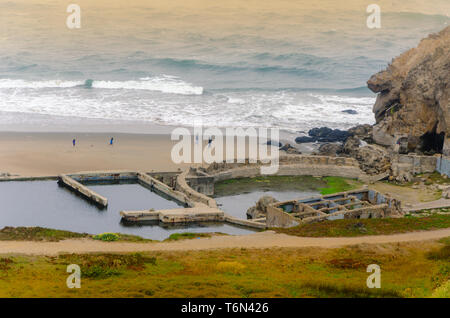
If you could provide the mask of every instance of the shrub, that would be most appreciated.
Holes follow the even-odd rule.
[[[144,269],[146,264],[156,265],[157,260],[156,257],[151,257],[143,255],[139,253],[134,253],[132,254],[92,254],[94,255],[86,254],[64,254],[59,256],[59,260],[64,264],[79,264],[82,271],[82,276],[92,278],[105,278],[116,275],[121,275],[126,270],[140,271]]]
[[[0,270],[1,270],[5,271],[10,269],[10,265],[15,262],[10,258],[0,258]]]
[[[427,253],[427,258],[431,260],[435,260],[450,261],[450,245],[447,245],[437,250],[432,251]]]
[[[96,240],[100,240],[109,242],[113,241],[117,241],[119,239],[119,235],[115,233],[103,233],[101,234],[95,235],[93,238]]]

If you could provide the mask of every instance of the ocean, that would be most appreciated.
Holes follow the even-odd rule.
[[[432,9],[427,6],[428,1],[411,1],[411,8],[392,0],[384,8],[381,0],[382,29],[369,29],[366,25],[366,8],[370,1],[350,1],[348,5],[338,6],[331,1],[318,1],[312,4],[307,1],[177,1],[77,1],[81,8],[81,29],[66,28],[67,5],[55,0],[31,0],[6,1],[0,0],[0,131],[19,127],[30,130],[55,127],[64,122],[64,129],[79,130],[85,122],[96,120],[109,123],[137,123],[141,125],[190,126],[201,121],[207,126],[228,127],[264,127],[277,128],[294,134],[322,126],[344,129],[360,124],[374,124],[372,109],[376,96],[366,88],[366,82],[371,75],[385,68],[392,58],[417,45],[422,38],[445,27],[449,22],[448,10],[450,6],[447,0],[435,0]],[[343,110],[354,110],[357,114],[347,114]]]

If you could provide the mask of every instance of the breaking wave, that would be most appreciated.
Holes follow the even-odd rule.
[[[118,81],[93,80],[89,79],[85,81],[55,80],[33,81],[18,79],[0,79],[0,89],[16,88],[23,89],[65,88],[91,88],[112,89],[141,90],[156,91],[165,93],[187,95],[203,95],[203,87],[198,86],[194,86],[175,77],[171,76],[162,76],[160,77],[150,77],[142,78],[138,80]]]

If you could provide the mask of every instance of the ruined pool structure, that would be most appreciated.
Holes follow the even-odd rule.
[[[96,234],[104,232],[114,232],[137,235],[147,238],[160,240],[167,238],[170,234],[180,232],[217,232],[234,235],[243,235],[273,227],[290,227],[298,224],[345,218],[381,218],[401,215],[400,202],[380,193],[365,189],[324,196],[319,196],[318,192],[286,191],[281,199],[286,201],[273,203],[268,206],[265,216],[247,220],[244,209],[233,213],[231,208],[219,204],[214,197],[216,183],[236,179],[261,177],[261,163],[215,163],[207,167],[195,166],[182,171],[167,172],[105,171],[84,172],[61,175],[45,181],[23,181],[27,178],[10,178],[8,182],[0,182],[1,192],[11,197],[0,213],[0,226],[40,226]],[[277,176],[310,176],[317,177],[336,176],[368,182],[374,181],[384,176],[368,176],[363,173],[354,159],[348,158],[294,155],[280,157],[280,165]],[[27,187],[35,188],[37,196],[26,204],[20,203],[20,198]],[[239,200],[239,192],[235,197],[231,196],[229,200]],[[286,190],[294,184],[286,182]]]
[[[267,218],[266,222],[268,227],[292,227],[304,223],[312,223],[326,220],[349,219],[360,219],[381,218],[401,215],[401,202],[386,195],[383,195],[373,190],[364,189],[364,190],[349,191],[335,194],[304,199],[292,200],[273,204],[268,207],[267,212]]]
[[[253,219],[245,219],[241,210],[234,213],[223,211],[222,205],[218,205],[219,198],[215,199],[215,185],[226,180],[261,177],[260,169],[261,163],[251,163],[247,161],[243,163],[213,163],[206,168],[199,166],[189,168],[182,172],[172,173],[152,173],[151,178],[173,191],[179,196],[188,208],[184,209],[160,211],[121,211],[123,218],[131,222],[143,222],[156,219],[168,223],[204,221],[209,219],[256,229],[264,229],[272,227],[288,227],[306,223],[344,218],[378,218],[402,215],[401,202],[390,197],[372,190],[365,189],[324,196],[313,195],[312,198],[299,197],[295,192],[288,192],[292,197],[289,201],[271,204],[266,216]],[[319,177],[334,176],[355,179],[365,182],[374,182],[386,176],[369,176],[364,173],[354,159],[350,158],[294,155],[280,157],[280,165],[277,176],[310,176]],[[234,199],[239,200],[239,193]],[[287,208],[292,202],[292,209]],[[279,207],[284,203],[284,209]]]

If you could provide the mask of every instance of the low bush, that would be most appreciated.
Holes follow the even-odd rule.
[[[108,241],[107,242],[115,241],[119,240],[119,235],[115,233],[101,233],[103,234],[99,234],[92,237],[96,240]]]

